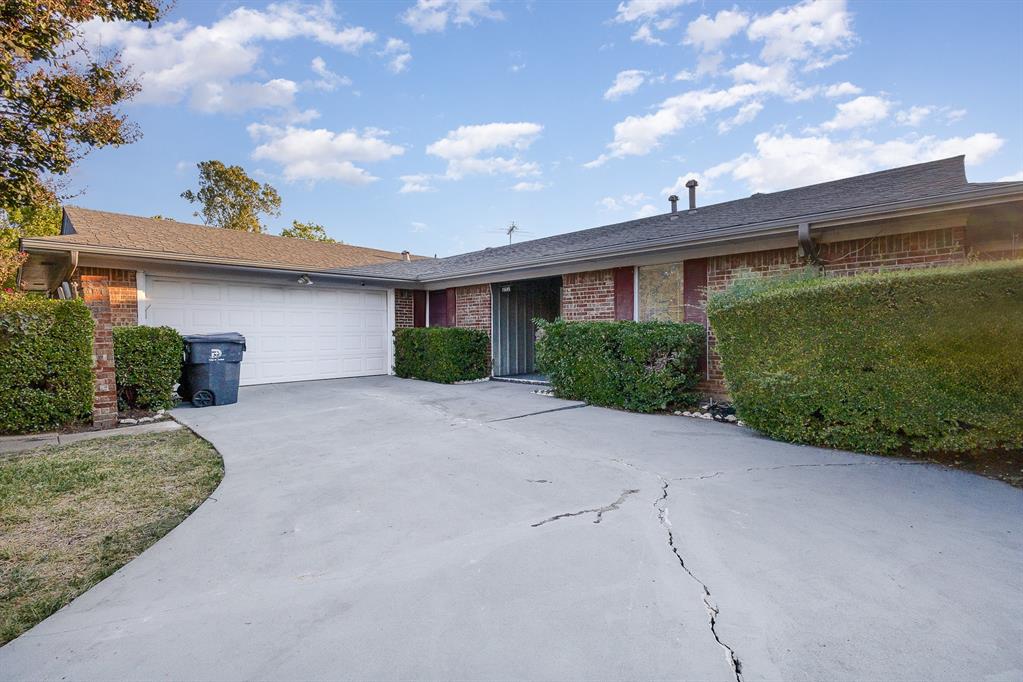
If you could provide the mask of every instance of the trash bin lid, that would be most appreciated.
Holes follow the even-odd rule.
[[[186,343],[230,343],[245,344],[245,337],[241,334],[237,332],[224,332],[222,333],[185,335],[183,338]]]

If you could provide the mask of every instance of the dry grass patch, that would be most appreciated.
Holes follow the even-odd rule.
[[[224,475],[221,456],[207,443],[183,428],[174,432],[98,439],[65,446],[53,446],[0,458],[0,645],[13,639],[131,560],[182,521],[215,489]]]

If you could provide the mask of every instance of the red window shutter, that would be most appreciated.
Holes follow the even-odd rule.
[[[447,290],[428,291],[429,303],[429,327],[443,327],[448,326],[447,315],[448,308],[447,301]]]
[[[456,326],[456,291],[454,288],[446,289],[447,295],[447,311],[446,315],[447,325],[451,327]]]
[[[413,327],[426,327],[426,296],[427,292],[420,290],[412,290],[413,306]]]
[[[634,294],[635,276],[633,267],[614,268],[614,284],[615,320],[634,320]]]
[[[705,309],[706,292],[708,273],[708,264],[706,258],[684,260],[683,266],[683,286],[684,318],[685,322],[695,322],[706,325],[707,321]]]

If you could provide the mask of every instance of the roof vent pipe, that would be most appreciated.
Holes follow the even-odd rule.
[[[698,184],[697,180],[691,178],[686,184],[689,194],[689,209],[692,210],[696,208],[696,188]]]
[[[401,252],[402,260],[407,261],[411,261],[411,255],[409,251],[405,250]]]
[[[673,194],[668,199],[670,203],[671,207],[671,212],[676,214],[677,210],[677,204],[679,197]]]

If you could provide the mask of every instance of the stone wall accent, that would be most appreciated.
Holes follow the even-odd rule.
[[[454,326],[482,330],[491,336],[492,328],[492,304],[491,285],[487,284],[478,285],[455,288],[455,315]]]
[[[826,273],[839,276],[863,273],[956,264],[965,262],[967,255],[964,226],[906,233],[821,244],[820,255]],[[736,278],[748,273],[766,275],[781,274],[805,267],[804,261],[800,259],[796,247],[714,257],[708,259],[708,291],[712,292],[724,289]],[[708,359],[707,378],[697,387],[700,391],[716,395],[727,394],[719,357],[714,350],[715,339],[708,329]]]
[[[98,428],[111,428],[117,425],[118,416],[117,397],[115,378],[112,330],[113,326],[113,317],[110,282],[105,275],[81,273],[79,277],[82,297],[86,305],[90,310],[95,323],[93,346],[94,370],[94,395],[92,415],[93,425]]]
[[[136,271],[105,268],[82,267],[77,271],[80,278],[87,276],[104,278],[108,283],[109,299],[113,327],[127,326],[136,326],[138,322],[138,307]]]
[[[561,318],[567,321],[584,321],[615,320],[615,286],[613,269],[565,274],[563,277],[561,300]]]
[[[395,289],[394,293],[395,301],[395,328],[410,328],[414,326],[413,303],[413,294],[411,290],[403,289]]]

